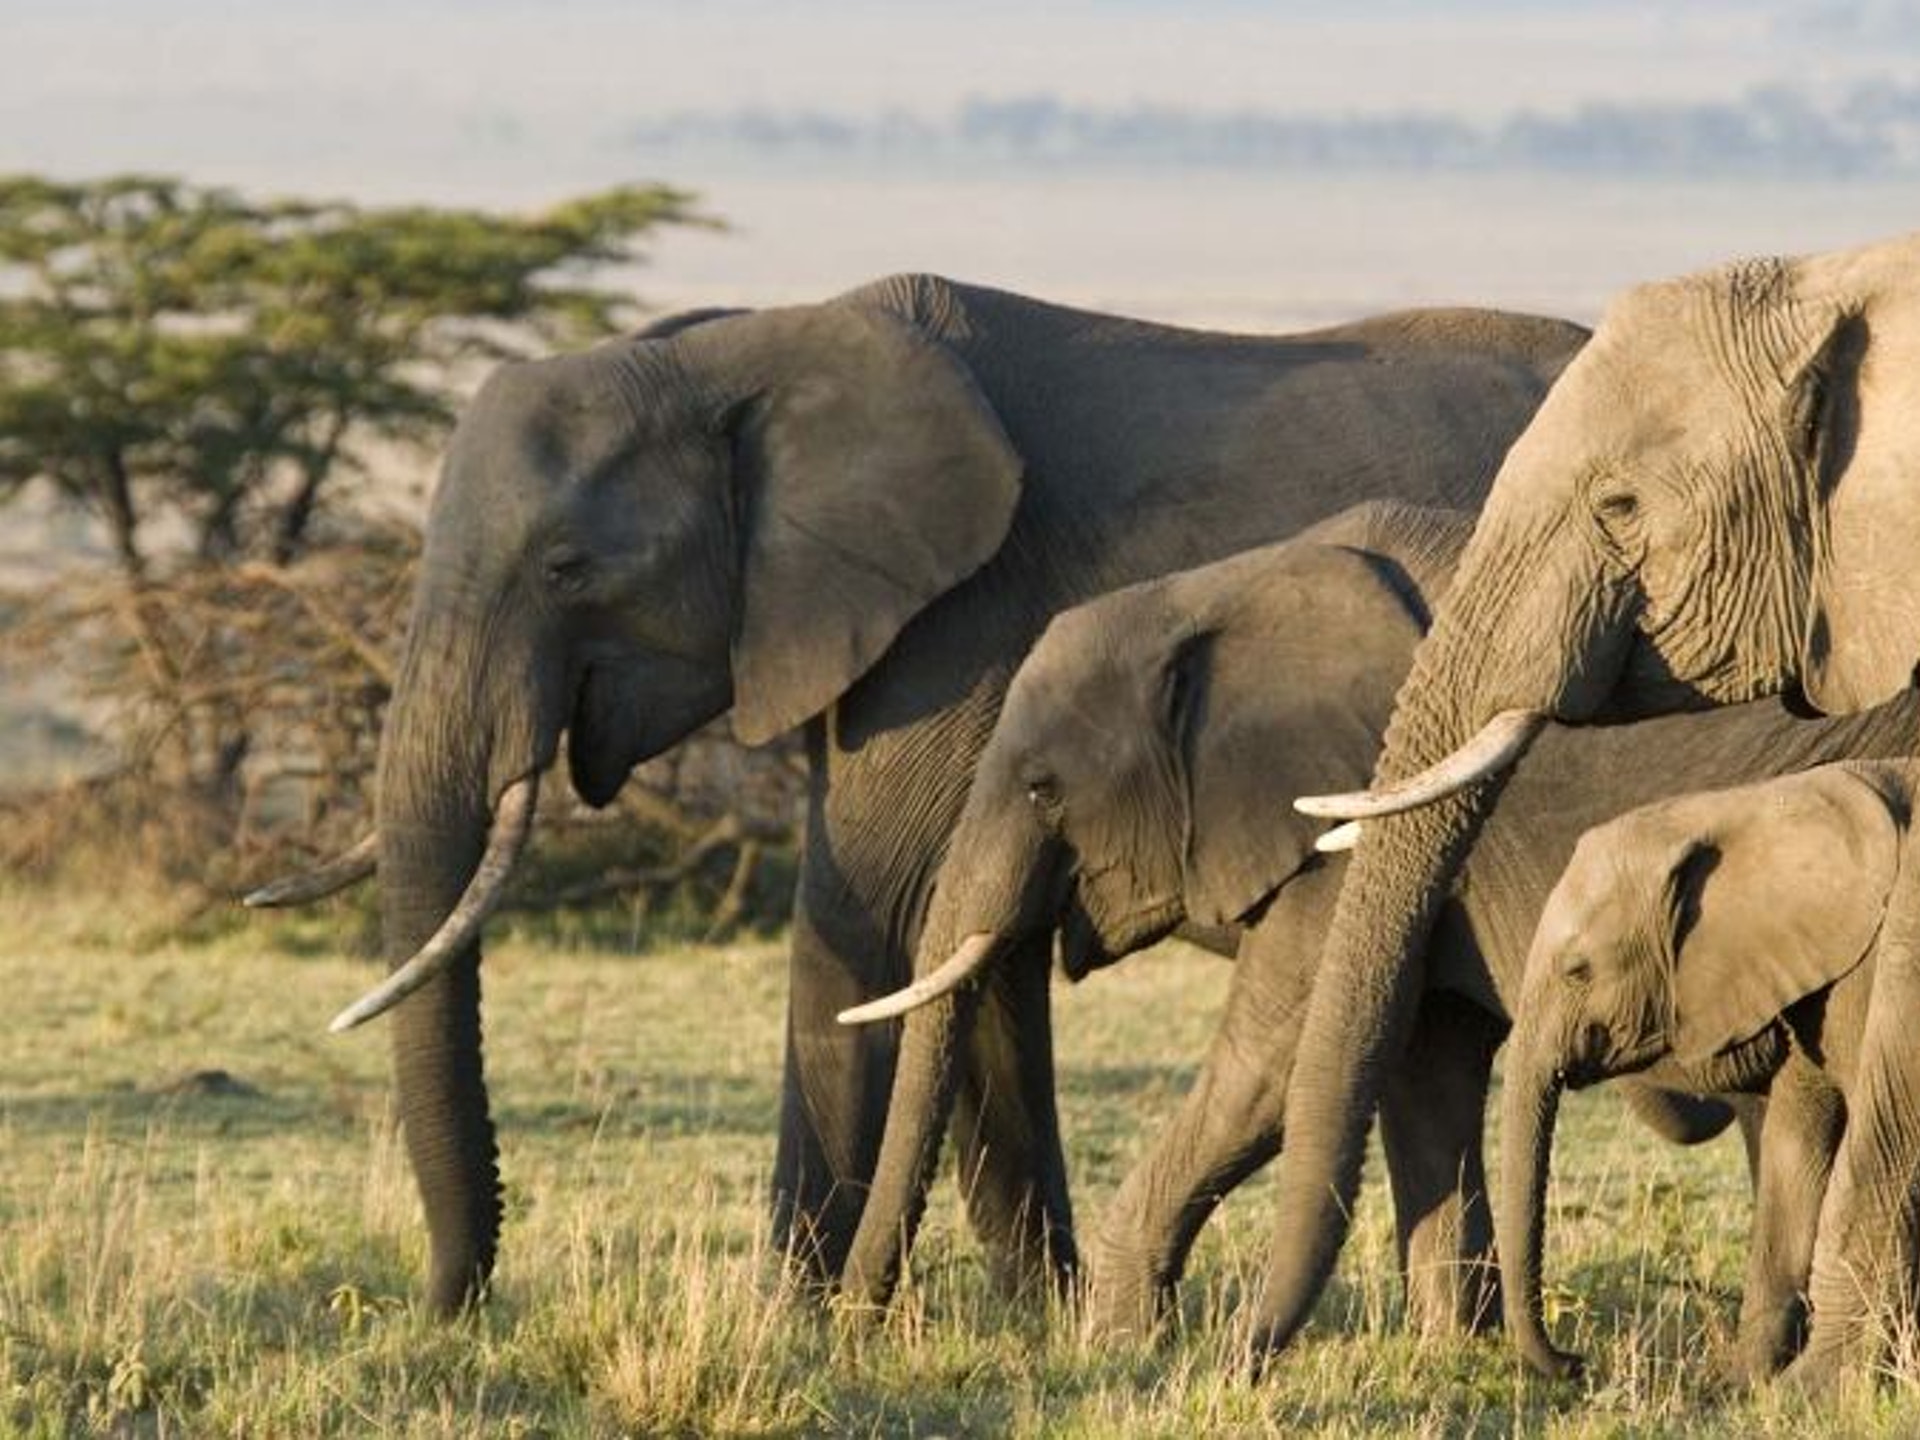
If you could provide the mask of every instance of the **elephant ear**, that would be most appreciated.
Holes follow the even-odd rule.
[[[728,359],[746,378],[748,394],[732,413],[742,546],[742,600],[733,648],[734,728],[747,743],[762,743],[823,711],[877,661],[912,616],[981,567],[1001,546],[1021,493],[1022,461],[970,372],[947,348],[895,317],[842,303],[767,312],[700,326],[685,338],[728,348]]]
[[[1674,945],[1674,1051],[1683,1065],[1696,1064],[1764,1029],[1795,1002],[1836,982],[1861,963],[1878,932],[1899,864],[1899,832],[1887,798],[1846,766],[1831,765],[1716,796],[1716,816],[1734,799],[1743,807],[1710,834],[1680,840],[1670,874]]]
[[[1841,318],[1808,370],[1805,382],[1808,434],[1817,437],[1812,459],[1824,523],[1816,524],[1813,590],[1804,654],[1804,689],[1816,707],[1832,715],[1867,709],[1911,685],[1920,651],[1920,587],[1914,583],[1914,556],[1920,553],[1920,435],[1915,432],[1913,405],[1904,397],[1920,374],[1920,325],[1870,327],[1865,317],[1855,313]]]
[[[1185,900],[1189,918],[1204,925],[1232,925],[1307,864],[1326,822],[1295,813],[1292,802],[1300,795],[1364,788],[1374,768],[1394,699],[1424,627],[1415,607],[1376,558],[1337,546],[1295,543],[1225,562],[1245,574],[1212,588],[1228,592],[1224,603],[1180,649],[1174,704],[1176,751],[1186,787]]]

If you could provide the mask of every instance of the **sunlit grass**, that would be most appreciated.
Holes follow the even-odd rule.
[[[503,1142],[509,1213],[497,1293],[484,1314],[459,1326],[429,1323],[410,1308],[424,1253],[410,1180],[388,1125],[383,1035],[328,1039],[324,1020],[371,977],[353,917],[197,924],[190,942],[167,941],[112,895],[54,903],[16,894],[0,903],[0,1154],[0,1433],[200,1435],[1037,1434],[1906,1434],[1920,1427],[1908,1387],[1856,1394],[1817,1416],[1724,1385],[1748,1216],[1743,1159],[1732,1137],[1690,1153],[1654,1142],[1606,1095],[1575,1097],[1563,1125],[1550,1270],[1557,1333],[1592,1362],[1581,1385],[1538,1385],[1497,1341],[1418,1341],[1400,1332],[1389,1213],[1374,1173],[1338,1279],[1302,1346],[1257,1383],[1233,1363],[1273,1217],[1266,1179],[1234,1198],[1203,1240],[1184,1302],[1186,1332],[1159,1346],[1091,1339],[1061,1310],[1009,1309],[991,1294],[950,1184],[938,1194],[908,1290],[883,1324],[859,1324],[782,1293],[765,1238],[785,991],[785,955],[774,942],[606,954],[606,927],[524,929],[495,943],[487,969],[489,1057]],[[1083,1232],[1188,1080],[1229,974],[1219,961],[1169,948],[1060,996],[1062,1086]]]

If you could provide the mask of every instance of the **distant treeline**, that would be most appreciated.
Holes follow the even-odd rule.
[[[825,161],[970,163],[1040,167],[1202,167],[1225,171],[1325,169],[1387,171],[1536,172],[1682,176],[1876,178],[1920,173],[1920,85],[1884,81],[1858,85],[1827,101],[1784,86],[1757,88],[1731,100],[1693,103],[1593,102],[1555,113],[1524,109],[1485,123],[1429,111],[1336,115],[1257,109],[1217,111],[1149,104],[1108,107],[1077,104],[1046,95],[971,99],[943,117],[892,109],[865,114],[751,108],[673,113],[631,126],[627,142],[650,158],[693,155]]]

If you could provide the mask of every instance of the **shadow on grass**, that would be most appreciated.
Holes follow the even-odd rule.
[[[658,1079],[635,1079],[596,1094],[527,1104],[509,1104],[501,1110],[501,1124],[518,1129],[594,1132],[612,1136],[660,1134],[740,1135],[758,1140],[772,1132],[778,1118],[778,1091],[772,1083],[731,1074],[693,1071]]]

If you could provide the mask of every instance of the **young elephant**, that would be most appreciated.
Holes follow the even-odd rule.
[[[1578,1362],[1549,1344],[1540,1315],[1540,1269],[1549,1150],[1559,1093],[1666,1061],[1702,1089],[1765,1089],[1769,1097],[1760,1150],[1760,1202],[1743,1306],[1742,1360],[1755,1376],[1773,1372],[1800,1346],[1804,1291],[1812,1326],[1789,1378],[1813,1388],[1863,1351],[1873,1321],[1910,1302],[1916,1247],[1913,1183],[1920,1178],[1920,1113],[1906,1088],[1887,1083],[1920,1015],[1912,968],[1913,915],[1888,909],[1911,829],[1916,774],[1911,761],[1828,765],[1778,780],[1658,802],[1587,833],[1548,902],[1527,961],[1505,1091],[1499,1237],[1508,1265],[1507,1322],[1517,1344],[1535,1369],[1558,1375]]]
[[[1469,523],[1438,512],[1371,505],[1289,543],[1120,592],[1057,619],[1015,679],[934,895],[915,985],[896,1001],[851,1012],[870,1019],[928,1001],[909,1018],[885,1142],[849,1269],[848,1290],[865,1301],[887,1297],[931,1176],[956,1065],[979,994],[969,982],[1020,938],[1061,925],[1066,970],[1076,977],[1188,924],[1246,933],[1228,1007],[1194,1090],[1117,1196],[1095,1250],[1094,1301],[1103,1321],[1126,1328],[1148,1319],[1180,1274],[1191,1241],[1219,1199],[1276,1152],[1295,1035],[1345,862],[1314,853],[1317,827],[1290,810],[1292,796],[1370,773],[1396,688]],[[1487,1078],[1535,916],[1585,826],[1707,774],[1744,778],[1774,772],[1781,749],[1823,760],[1882,734],[1872,725],[1802,726],[1774,705],[1690,731],[1682,721],[1651,733],[1544,737],[1487,837],[1429,966],[1428,996],[1383,1105],[1383,1128],[1412,1309],[1423,1326],[1470,1320],[1485,1302],[1491,1222],[1482,1197],[1480,1142]],[[1696,1137],[1724,1118],[1683,1113],[1653,1105],[1663,1130]],[[1044,1008],[1045,974],[1022,989]],[[1045,1053],[1020,1056],[1020,1064],[1051,1069]]]

